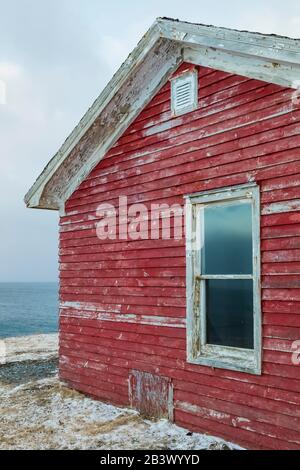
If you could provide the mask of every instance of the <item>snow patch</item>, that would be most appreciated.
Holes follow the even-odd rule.
[[[0,383],[0,449],[10,450],[19,449],[37,450],[56,449],[65,449],[134,450],[138,449],[149,450],[200,450],[237,449],[240,448],[215,437],[190,432],[171,423],[166,420],[145,420],[136,410],[118,407],[91,399],[82,394],[68,388],[55,376],[36,380],[30,380],[18,386],[12,383]],[[21,338],[12,338],[5,341],[8,352],[9,363],[2,367],[15,369],[15,362],[26,361],[42,361],[57,354],[57,335],[38,335],[33,337]]]
[[[5,363],[31,361],[37,360],[40,361],[47,360],[58,356],[58,334],[45,334],[43,335],[35,335],[23,337],[18,337],[8,338],[1,341],[4,345],[5,349]]]

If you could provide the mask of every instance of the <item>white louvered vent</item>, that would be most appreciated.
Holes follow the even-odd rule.
[[[171,80],[171,103],[172,115],[176,116],[182,114],[189,112],[197,108],[198,104],[198,79],[196,70],[191,72],[185,73],[183,75],[176,77]]]

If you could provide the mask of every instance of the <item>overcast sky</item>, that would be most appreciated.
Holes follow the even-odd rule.
[[[57,277],[57,212],[31,210],[24,208],[23,197],[45,165],[59,147],[143,34],[158,16],[167,16],[195,22],[300,37],[300,1],[296,0],[211,1],[153,0],[149,1],[119,0],[0,0],[1,25],[0,30],[0,103],[3,98],[1,83],[6,85],[6,103],[0,105],[0,281],[55,281]]]

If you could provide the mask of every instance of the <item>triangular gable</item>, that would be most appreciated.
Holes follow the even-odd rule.
[[[271,35],[265,35],[210,26],[193,24],[167,19],[158,19],[146,34],[118,71],[50,162],[25,197],[27,207],[59,210],[63,210],[65,202],[85,178],[124,132],[153,97],[161,86],[166,82],[182,62],[205,66],[292,88],[300,88],[300,40]]]

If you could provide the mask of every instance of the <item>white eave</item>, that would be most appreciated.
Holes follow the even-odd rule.
[[[84,179],[134,120],[139,113],[183,61],[210,67],[291,88],[299,88],[300,72],[300,40],[277,36],[188,23],[160,17],[144,36],[64,143],[43,171],[25,197],[27,207],[58,210],[64,207],[65,202]]]

